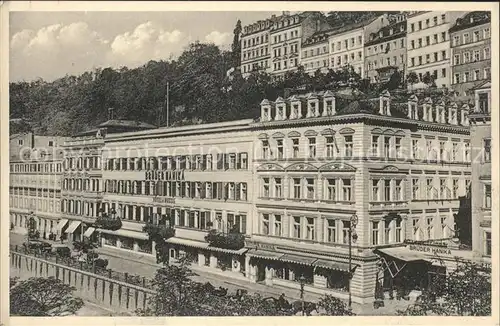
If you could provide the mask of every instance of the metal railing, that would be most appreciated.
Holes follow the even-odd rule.
[[[152,280],[142,276],[128,273],[126,272],[121,272],[97,266],[86,261],[81,261],[75,257],[61,257],[54,253],[40,252],[39,250],[27,249],[23,246],[14,245],[10,245],[10,251],[16,252],[42,259],[62,265],[109,278],[115,280],[149,289],[154,289],[153,286]]]

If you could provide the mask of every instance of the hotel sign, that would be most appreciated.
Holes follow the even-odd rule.
[[[409,250],[413,251],[426,252],[424,253],[447,255],[451,256],[452,254],[451,250],[447,248],[439,247],[435,247],[419,245],[410,245],[408,246]]]
[[[152,199],[153,203],[162,203],[175,204],[175,198],[157,197],[153,197]]]
[[[184,179],[184,171],[172,171],[152,170],[148,170],[150,171],[145,171],[145,180],[148,181],[183,181]]]

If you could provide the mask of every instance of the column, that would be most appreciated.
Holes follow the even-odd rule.
[[[137,215],[136,209],[136,205],[132,205],[131,208],[132,206],[132,218],[135,222],[136,218],[136,213]]]
[[[210,253],[210,267],[212,268],[216,268],[217,266],[217,257],[213,254],[215,253]]]
[[[265,269],[265,284],[268,285],[273,285],[273,277],[274,269],[270,266],[266,266]]]
[[[133,248],[134,251],[138,252],[139,250],[139,245],[137,241],[134,241]]]
[[[198,266],[203,267],[205,264],[205,257],[204,253],[200,251],[199,253],[198,251]]]
[[[251,270],[250,260],[250,256],[246,255],[245,258],[245,277],[249,279],[251,279],[251,273],[250,268]]]

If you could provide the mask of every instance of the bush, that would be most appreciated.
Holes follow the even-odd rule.
[[[106,269],[108,264],[108,260],[107,259],[97,258],[99,259],[95,259],[94,265],[95,263],[96,268]]]
[[[205,241],[207,241],[210,245],[215,247],[233,250],[238,250],[244,247],[245,243],[244,242],[244,235],[238,232],[231,232],[227,234],[219,233],[215,230],[211,230],[205,237]]]
[[[100,216],[102,217],[97,217],[95,223],[95,227],[97,228],[115,231],[120,229],[122,227],[122,223],[120,219],[118,218],[112,218],[105,216]]]
[[[66,247],[57,247],[56,250],[56,255],[61,258],[70,258],[71,256],[71,252],[70,248]]]

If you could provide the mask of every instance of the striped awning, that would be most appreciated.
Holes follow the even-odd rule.
[[[247,254],[248,256],[253,257],[270,260],[279,260],[280,257],[283,256],[283,253],[271,251],[261,250],[254,249],[247,252]]]
[[[300,264],[308,266],[312,266],[312,264],[318,259],[309,257],[295,255],[289,254],[284,254],[279,260],[284,262]]]
[[[72,233],[80,226],[81,222],[82,221],[72,221],[66,230],[65,233]]]
[[[247,252],[248,248],[242,248],[238,250],[234,250],[230,249],[221,248],[210,246],[208,246],[207,249],[213,251],[222,252],[230,254],[242,255],[243,253]]]
[[[84,234],[85,237],[89,237],[94,233],[95,229],[94,227],[88,227]]]
[[[167,238],[166,242],[172,244],[184,245],[185,246],[203,249],[207,249],[209,245],[208,243],[204,242],[187,239],[175,237],[172,237],[168,239]]]
[[[342,262],[326,260],[321,259],[317,259],[313,264],[315,266],[324,268],[334,270],[349,272],[349,264]],[[351,264],[351,269],[353,269],[358,265]]]
[[[143,240],[147,240],[149,239],[147,234],[140,232],[130,230],[122,229],[116,230],[116,231],[104,229],[98,229],[96,230],[102,233],[119,236],[135,239]]]
[[[58,223],[56,229],[60,232],[68,222],[68,220],[66,219],[60,219]]]

